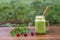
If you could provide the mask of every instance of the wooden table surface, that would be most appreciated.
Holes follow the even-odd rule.
[[[11,27],[0,27],[0,40],[60,40],[60,27],[56,26],[58,27],[54,26],[55,27],[51,26],[53,27],[48,27],[49,29],[48,33],[47,31],[45,35],[42,35],[30,36],[25,37],[21,36],[19,38],[10,36],[10,31],[15,28]],[[34,28],[32,27],[31,27],[32,29]]]

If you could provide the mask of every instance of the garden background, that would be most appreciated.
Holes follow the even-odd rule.
[[[45,19],[49,21],[50,25],[60,25],[60,0],[0,0],[0,26],[16,26],[18,24],[22,24],[31,25],[35,26],[34,25],[35,16],[40,15],[42,15],[43,12],[48,5],[49,7],[49,8],[45,16]]]

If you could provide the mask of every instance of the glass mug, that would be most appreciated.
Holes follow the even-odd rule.
[[[45,16],[36,16],[35,19],[35,33],[38,34],[45,34],[46,32],[46,27]]]

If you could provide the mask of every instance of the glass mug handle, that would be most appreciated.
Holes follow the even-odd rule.
[[[50,31],[49,30],[50,25],[48,20],[46,20],[46,32]]]

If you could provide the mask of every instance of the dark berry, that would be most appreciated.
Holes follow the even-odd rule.
[[[20,35],[21,34],[16,34],[16,37],[19,37]]]
[[[27,33],[24,33],[25,38],[27,35]]]
[[[31,32],[31,36],[34,36],[34,32]]]

